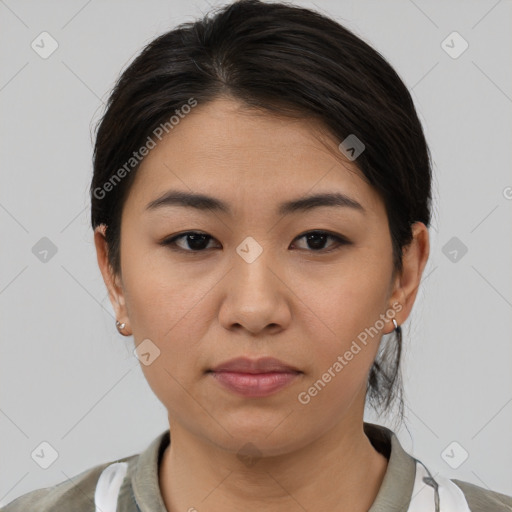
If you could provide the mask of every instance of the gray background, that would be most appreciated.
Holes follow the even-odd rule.
[[[95,465],[142,451],[167,425],[166,412],[149,387],[132,352],[133,339],[120,336],[96,260],[89,218],[88,187],[91,175],[92,128],[119,73],[150,39],[184,21],[190,21],[210,9],[207,1],[24,1],[0,0],[1,67],[0,86],[1,121],[0,256],[1,401],[0,406],[0,505],[36,488],[52,485]],[[405,448],[439,473],[511,494],[512,428],[512,263],[511,87],[511,1],[337,1],[297,2],[331,15],[374,46],[390,61],[413,93],[434,159],[434,218],[431,233],[431,254],[414,310],[403,329],[406,349],[403,368],[407,402],[406,426],[397,432]],[[46,30],[60,45],[48,59],[41,58],[30,45]],[[470,44],[457,59],[448,55],[440,43],[455,30]],[[30,456],[45,440],[58,452],[58,459],[44,470]],[[58,249],[41,261],[32,250],[46,236]],[[470,455],[462,464],[464,449]],[[448,44],[460,49],[460,41]]]

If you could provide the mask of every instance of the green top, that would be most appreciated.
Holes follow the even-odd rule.
[[[159,489],[158,470],[162,454],[170,442],[170,431],[167,430],[154,439],[142,453],[98,465],[79,474],[71,479],[46,488],[34,490],[19,497],[4,507],[1,512],[25,512],[29,511],[46,512],[94,512],[96,485],[102,470],[114,462],[127,462],[127,471],[120,487],[117,510],[123,512],[167,512]],[[374,447],[388,459],[388,465],[382,484],[369,512],[406,512],[411,502],[416,473],[416,459],[405,452],[394,433],[386,427],[364,422],[364,430]],[[471,512],[512,512],[512,497],[480,487],[470,483],[457,480],[450,480],[462,490]]]

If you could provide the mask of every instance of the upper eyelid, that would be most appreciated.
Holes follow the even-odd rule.
[[[343,239],[345,238],[343,235],[331,232],[328,230],[314,229],[312,230],[306,231],[296,236],[294,239],[301,238],[309,234],[315,233],[318,234],[324,234],[331,237]],[[181,238],[187,235],[192,234],[204,235],[209,237],[212,239],[216,238],[207,233],[199,231],[188,231],[167,237],[162,242],[168,242],[176,240]]]

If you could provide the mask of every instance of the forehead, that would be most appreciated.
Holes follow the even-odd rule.
[[[302,196],[308,193],[330,190],[345,193],[364,205],[365,209],[381,214],[383,207],[377,193],[365,180],[357,165],[345,158],[338,148],[338,143],[317,120],[309,119],[292,119],[245,107],[237,101],[229,99],[218,99],[203,105],[199,104],[180,120],[144,159],[139,168],[129,196],[142,208],[167,190],[174,189],[197,193],[207,192],[229,203],[251,201],[255,207],[273,201]]]

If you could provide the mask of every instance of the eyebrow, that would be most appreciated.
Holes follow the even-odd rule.
[[[171,207],[176,206],[192,208],[203,211],[208,210],[225,213],[232,216],[232,210],[228,204],[216,198],[207,195],[175,190],[170,190],[146,205],[146,211],[153,211],[165,207]],[[354,199],[342,193],[337,192],[335,193],[321,193],[292,200],[281,203],[278,207],[276,213],[282,216],[305,211],[320,207],[340,207],[349,208],[364,214],[367,212],[362,205]]]

